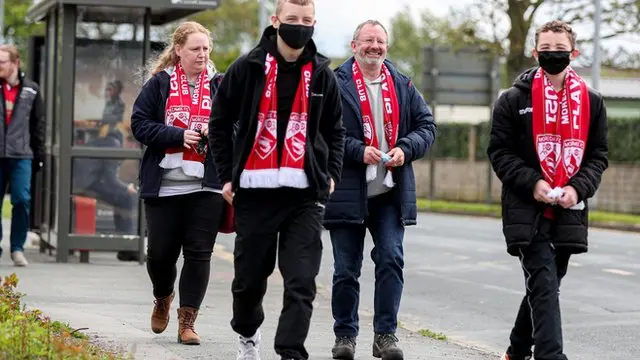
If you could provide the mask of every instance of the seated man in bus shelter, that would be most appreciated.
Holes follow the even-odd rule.
[[[137,221],[136,217],[138,200],[137,195],[137,190],[134,185],[122,182],[118,176],[121,160],[94,158],[79,158],[73,161],[73,194],[91,197],[110,205],[114,207],[114,218],[115,232],[119,234],[137,234]],[[92,147],[102,147],[121,148],[126,134],[125,125],[121,122],[114,126],[109,124],[103,125],[97,138],[84,145]],[[134,251],[120,251],[117,256],[120,261],[139,261],[139,253]]]

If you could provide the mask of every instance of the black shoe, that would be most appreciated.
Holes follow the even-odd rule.
[[[393,334],[375,334],[374,338],[373,349],[373,357],[380,358],[383,360],[404,360],[403,351],[397,346],[398,338]]]
[[[355,355],[356,339],[355,337],[344,336],[336,337],[335,344],[332,350],[333,359],[348,360],[353,360]]]
[[[530,356],[521,357],[517,357],[513,355],[509,355],[508,353],[505,353],[501,359],[502,360],[532,360],[532,357]]]
[[[516,353],[511,345],[509,347],[501,360],[532,360],[532,353],[530,350],[526,351],[524,351],[524,354]]]
[[[119,251],[117,254],[117,259],[120,261],[133,261],[138,262],[140,258],[138,252],[132,251]],[[146,261],[146,256],[145,259]]]

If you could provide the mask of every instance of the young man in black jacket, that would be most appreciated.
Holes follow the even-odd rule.
[[[260,326],[264,319],[262,300],[267,287],[267,279],[274,269],[277,250],[279,268],[284,280],[284,303],[275,340],[275,351],[284,359],[305,359],[309,357],[304,345],[308,332],[316,290],[315,279],[319,271],[322,251],[321,234],[325,203],[341,175],[345,132],[342,123],[342,109],[338,87],[327,58],[318,53],[312,39],[315,22],[314,0],[279,0],[271,26],[265,30],[258,46],[234,62],[225,74],[214,100],[209,128],[210,144],[225,198],[234,205],[237,234],[234,251],[233,310],[232,328],[240,335],[238,359],[259,359]]]
[[[488,154],[494,170],[502,182],[502,209],[503,229],[509,254],[519,257],[525,276],[526,294],[520,306],[510,338],[510,345],[504,357],[505,360],[525,360],[533,357],[537,360],[567,360],[563,347],[559,294],[560,283],[567,271],[570,255],[587,252],[588,210],[587,199],[593,196],[608,165],[607,122],[606,109],[601,95],[588,87],[568,64],[580,54],[576,47],[576,35],[568,24],[560,21],[553,21],[543,25],[536,33],[533,54],[540,66],[526,71],[516,79],[514,85],[500,96],[494,107]]]

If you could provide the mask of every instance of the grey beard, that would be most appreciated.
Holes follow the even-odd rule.
[[[381,65],[384,61],[385,60],[384,58],[380,58],[376,59],[364,57],[365,56],[356,55],[355,57],[358,62],[361,63],[369,65]]]

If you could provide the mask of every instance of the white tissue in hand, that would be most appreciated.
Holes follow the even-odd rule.
[[[564,193],[564,189],[559,187],[557,187],[548,192],[547,196],[552,199],[560,199]]]

